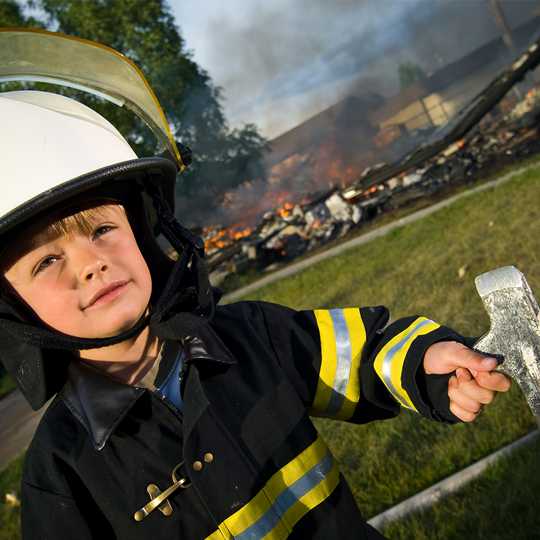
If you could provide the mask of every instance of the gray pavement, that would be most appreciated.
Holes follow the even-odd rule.
[[[21,451],[27,447],[30,443],[40,420],[47,407],[45,405],[40,411],[34,412],[30,406],[18,390],[14,390],[2,399],[0,401],[0,471],[12,460],[19,455]]]

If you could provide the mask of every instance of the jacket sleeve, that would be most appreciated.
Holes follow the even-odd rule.
[[[303,400],[310,415],[326,417],[358,423],[395,416],[402,406],[413,410],[428,418],[453,424],[458,419],[450,412],[447,388],[450,375],[436,376],[425,376],[422,364],[424,353],[430,345],[440,341],[456,341],[464,343],[464,338],[452,330],[423,317],[414,316],[398,320],[388,325],[389,314],[387,309],[381,306],[376,307],[307,311],[296,312],[282,306],[260,303],[269,337],[283,369]]]

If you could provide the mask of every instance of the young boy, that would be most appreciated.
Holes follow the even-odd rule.
[[[0,93],[0,114],[6,135],[0,141],[3,184],[16,180],[17,190],[0,201],[0,240],[3,295],[0,305],[0,356],[32,407],[39,408],[55,394],[27,454],[22,485],[22,530],[24,538],[62,539],[110,538],[259,539],[383,538],[365,523],[332,455],[310,421],[309,414],[359,423],[396,416],[401,404],[439,422],[472,421],[497,393],[509,389],[509,378],[492,370],[498,362],[471,351],[462,336],[425,318],[413,317],[388,323],[388,312],[383,306],[298,312],[272,304],[243,302],[213,309],[215,298],[200,260],[198,242],[180,228],[174,229],[159,186],[175,180],[176,168],[167,158],[138,159],[118,133],[99,115],[64,97],[36,92]],[[156,244],[148,214],[147,199],[156,207],[158,220],[181,253],[174,266]]]

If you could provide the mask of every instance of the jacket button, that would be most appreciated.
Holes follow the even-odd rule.
[[[214,457],[211,453],[206,453],[204,457],[204,461],[207,463],[209,463],[213,461]]]
[[[201,470],[203,466],[201,462],[202,461],[195,461],[193,464],[193,468],[195,471],[199,471]]]

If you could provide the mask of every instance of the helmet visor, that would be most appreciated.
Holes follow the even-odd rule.
[[[143,120],[153,132],[162,148],[169,151],[176,159],[180,169],[184,168],[180,155],[163,112],[151,88],[138,68],[125,56],[110,48],[96,43],[66,35],[41,30],[0,28],[0,82],[15,81],[27,81],[46,82],[76,88],[92,93],[115,103],[121,107],[124,103]]]

